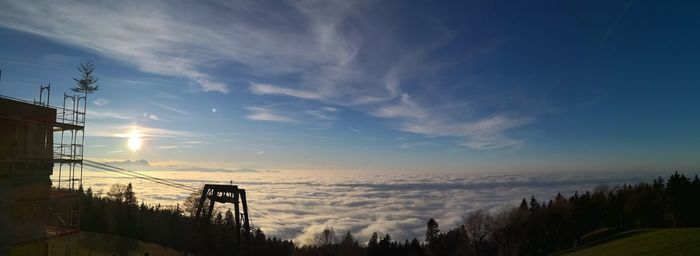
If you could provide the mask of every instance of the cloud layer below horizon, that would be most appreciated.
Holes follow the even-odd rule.
[[[588,173],[493,174],[471,175],[399,175],[291,173],[206,172],[207,180],[202,180],[203,173],[194,171],[153,171],[145,173],[195,187],[205,183],[216,183],[222,180],[230,180],[246,189],[254,225],[259,226],[268,234],[305,243],[309,237],[317,234],[327,227],[332,227],[338,232],[350,231],[360,239],[366,241],[372,232],[390,233],[394,239],[401,241],[415,237],[422,239],[425,231],[425,224],[429,218],[436,218],[442,230],[453,228],[460,224],[463,217],[470,211],[478,209],[496,210],[505,207],[515,207],[522,199],[535,195],[540,201],[552,198],[559,192],[565,195],[571,195],[576,191],[582,192],[603,184],[612,185],[651,180],[669,173],[652,172]],[[159,185],[103,173],[91,172],[85,174],[86,186],[91,186],[94,191],[106,192],[111,184],[133,182],[138,198],[146,203],[172,205],[183,202],[188,193]]]

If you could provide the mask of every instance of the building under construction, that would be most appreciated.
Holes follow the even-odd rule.
[[[87,160],[83,162],[83,153],[86,101],[86,96],[64,94],[62,107],[54,107],[49,104],[50,86],[41,86],[39,100],[29,101],[0,96],[0,255],[78,255],[80,248],[80,190],[82,183],[83,164],[87,167],[121,174],[177,188],[190,190],[194,189],[184,185],[100,163]],[[237,255],[252,255],[251,228],[245,190],[235,185],[206,184],[203,188],[194,219],[201,234],[208,234],[207,225],[212,217],[215,203],[233,204],[234,214],[233,242],[238,250],[231,252]]]
[[[77,191],[81,186],[85,112],[85,96],[64,94],[63,107],[50,107],[49,100],[50,87],[42,87],[40,100],[32,102],[0,96],[0,255],[78,255],[79,241],[79,195]]]

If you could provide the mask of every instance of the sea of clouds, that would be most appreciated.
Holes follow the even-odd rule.
[[[611,186],[642,181],[650,181],[659,176],[668,177],[669,172],[545,173],[451,174],[384,174],[350,173],[249,172],[181,171],[142,171],[142,173],[194,187],[198,187],[205,183],[236,184],[246,189],[253,225],[261,228],[268,234],[303,243],[308,241],[309,237],[320,232],[327,227],[333,227],[337,233],[350,231],[358,238],[365,241],[374,232],[391,234],[394,239],[402,240],[423,237],[427,220],[432,217],[437,220],[443,231],[460,225],[464,216],[472,210],[481,209],[495,210],[517,206],[521,199],[535,196],[541,201],[550,199],[560,192],[565,195],[594,189],[597,185],[606,184]],[[184,201],[190,192],[116,174],[86,170],[84,174],[84,187],[90,187],[98,193],[106,193],[111,185],[117,183],[132,183],[139,200],[149,204],[175,205]]]

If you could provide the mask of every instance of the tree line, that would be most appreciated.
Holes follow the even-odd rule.
[[[540,201],[534,197],[523,199],[518,206],[494,211],[478,210],[467,213],[461,226],[441,232],[435,219],[427,220],[425,240],[414,239],[402,241],[394,240],[389,233],[373,233],[368,241],[359,241],[348,231],[338,237],[333,227],[328,227],[303,246],[290,241],[266,236],[261,229],[243,230],[251,235],[240,238],[245,248],[242,252],[235,245],[233,213],[229,210],[225,212],[215,212],[211,220],[196,221],[189,217],[196,208],[196,193],[181,205],[169,206],[138,204],[132,185],[115,184],[105,196],[96,194],[89,188],[81,193],[81,230],[112,234],[154,243],[199,255],[246,255],[248,250],[253,250],[254,255],[408,255],[414,256],[451,255],[543,255],[577,247],[592,241],[631,229],[700,227],[700,181],[697,176],[692,179],[676,172],[666,180],[660,177],[649,183],[625,184],[613,187],[602,185],[592,190],[567,196],[559,194],[549,200]]]

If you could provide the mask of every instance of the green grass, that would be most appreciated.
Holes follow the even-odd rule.
[[[144,253],[149,253],[149,255],[180,255],[176,250],[154,244],[132,239],[116,236],[104,234],[81,231],[79,236],[80,242],[80,246],[79,255],[99,256],[104,255],[108,256],[115,255],[144,255]]]
[[[700,255],[700,228],[686,228],[682,229],[661,229],[635,230],[622,233],[606,239],[600,243],[582,248],[562,255],[570,256],[584,256],[591,255],[595,256],[612,255]]]

